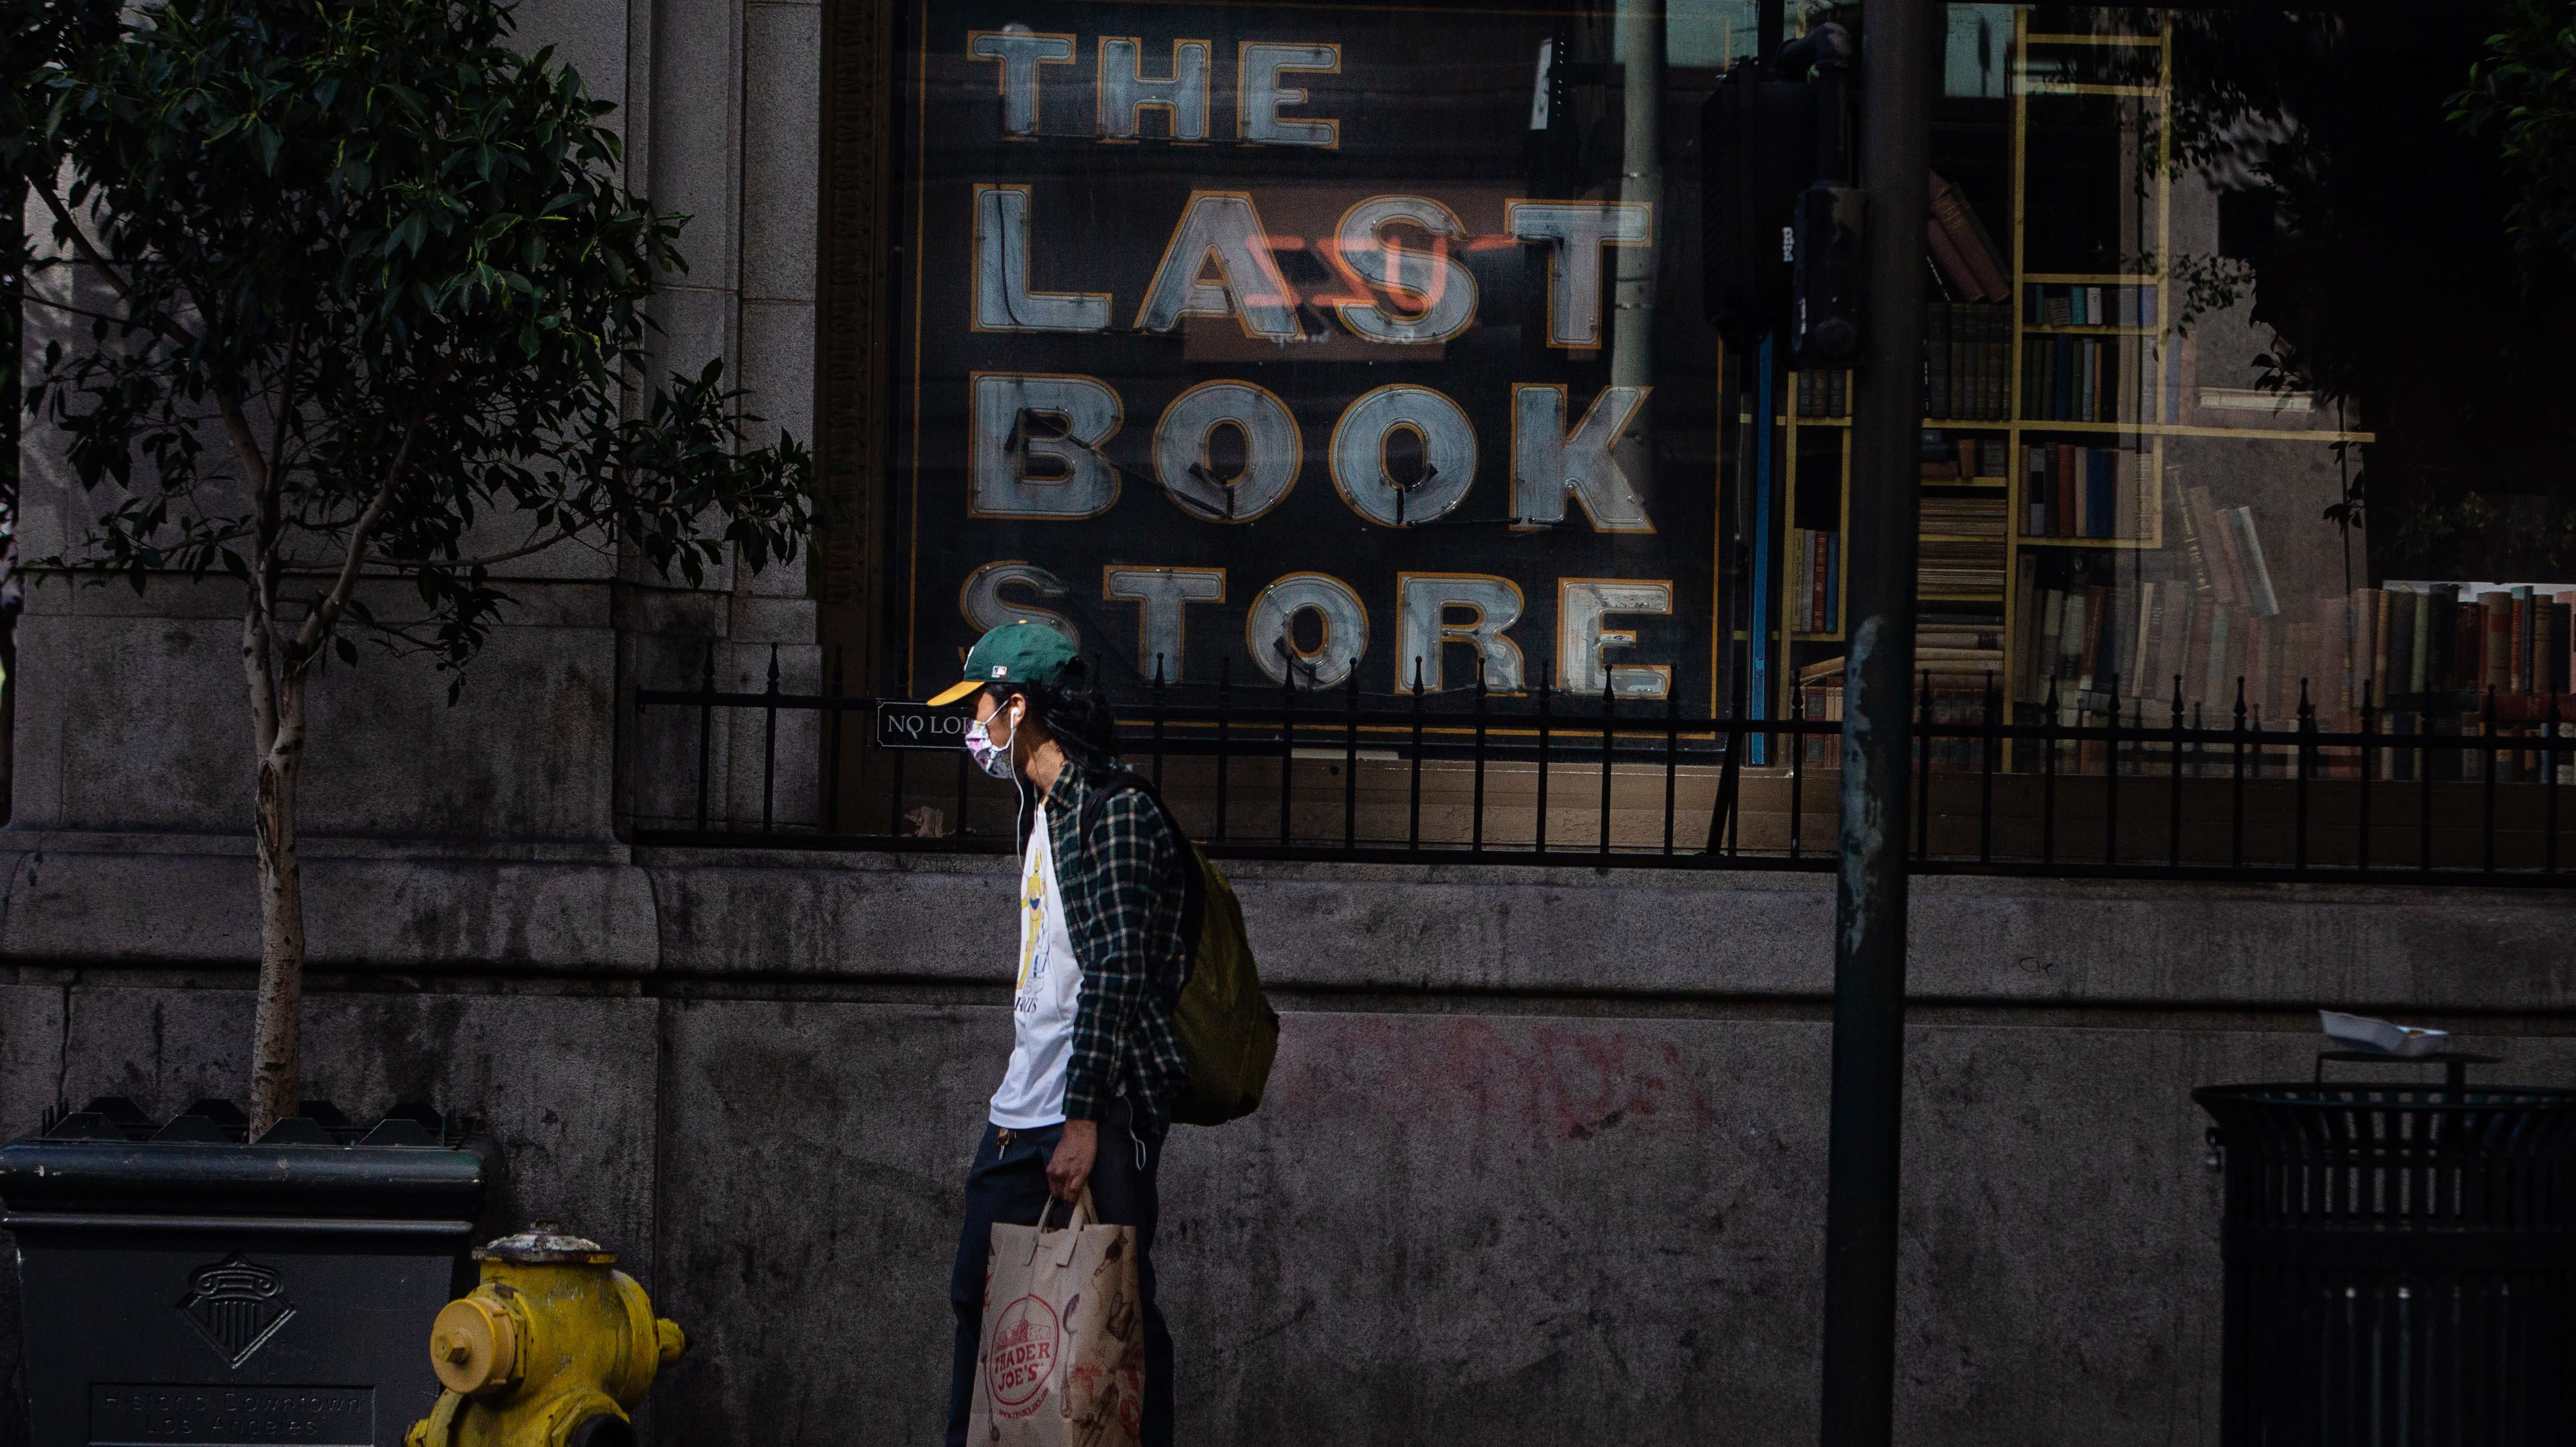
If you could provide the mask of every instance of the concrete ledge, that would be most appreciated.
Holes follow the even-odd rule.
[[[336,970],[550,972],[733,979],[745,986],[839,982],[988,986],[1011,949],[1010,871],[1000,858],[534,845],[466,848],[400,841],[311,840],[305,851],[316,966]],[[2285,1010],[2317,1005],[2528,1015],[2576,1012],[2576,950],[2563,901],[2531,892],[2394,886],[2207,886],[1946,876],[1914,881],[1912,992],[1924,1001],[2002,1005]],[[1241,863],[1232,869],[1269,981],[1289,991],[1823,1000],[1830,995],[1832,879],[1813,875],[1487,866],[1361,866]],[[248,962],[257,942],[247,840],[240,837],[1,833],[0,954],[14,961],[189,965]]]
[[[649,972],[655,964],[657,931],[650,883],[615,848],[506,848],[480,853],[317,840],[303,849],[302,872],[313,966],[322,969],[433,969],[470,963],[616,975]],[[258,955],[258,916],[249,839],[221,836],[48,835],[0,832],[7,881],[0,889],[0,956],[21,963],[53,961],[155,965],[246,964]]]

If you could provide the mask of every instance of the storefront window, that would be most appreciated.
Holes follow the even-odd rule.
[[[914,6],[901,25],[890,427],[877,650],[885,687],[917,693],[945,679],[977,630],[1020,616],[1062,626],[1127,698],[1164,686],[1570,694],[1769,719],[1837,715],[1848,601],[1851,373],[1790,372],[1722,342],[1703,314],[1701,112],[1725,72],[1758,48],[1756,5],[957,3]],[[2490,17],[1949,5],[1932,141],[1929,314],[1921,357],[1883,360],[1922,382],[1917,653],[1935,718],[2231,724],[2433,731],[2542,723],[2567,682],[2576,545],[2565,495],[2567,243],[2535,220],[2502,132],[2462,102],[2498,22]],[[1867,29],[1863,7],[1789,6],[1789,34],[1829,17]],[[2368,766],[2402,779],[2414,765],[2392,751]]]
[[[1934,140],[1936,293],[1927,337],[1920,649],[1940,710],[1971,717],[1992,674],[2021,718],[2170,720],[2291,730],[2305,717],[2318,728],[2477,729],[2493,689],[2501,723],[2530,725],[2568,688],[2570,566],[2563,468],[2567,257],[2516,247],[2513,192],[2494,131],[2476,135],[2458,114],[2494,19],[1954,6]],[[1973,58],[2001,36],[2010,85],[1991,87]],[[2382,753],[2372,767],[2405,779],[2414,761]],[[2323,771],[2350,775],[2360,758],[2348,753]]]

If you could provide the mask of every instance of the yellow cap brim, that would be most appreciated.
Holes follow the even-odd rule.
[[[934,696],[926,701],[926,706],[936,707],[948,705],[968,696],[983,686],[980,680],[967,679],[960,682]]]

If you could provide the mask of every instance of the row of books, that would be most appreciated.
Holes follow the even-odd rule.
[[[2564,695],[2570,690],[2571,612],[2576,612],[2576,590],[2552,593],[2531,585],[2485,588],[2442,582],[2415,589],[2358,588],[2348,599],[2328,599],[2320,609],[2319,627],[2327,647],[2322,676],[2336,680],[2343,710],[2358,709],[2365,684],[2379,707],[2431,708],[2431,695]]]
[[[2153,522],[2161,507],[2154,454],[2123,449],[2082,447],[2069,444],[2032,444],[2025,447],[2024,491],[2026,537],[2150,541],[2155,537]]]
[[[1955,420],[2005,421],[2009,414],[2012,324],[2008,309],[2002,306],[1937,301],[1927,304],[1924,370],[1924,412],[1927,417]]]
[[[2239,605],[2213,600],[2170,578],[2119,591],[2107,584],[2040,588],[2035,559],[2025,559],[2014,583],[2014,607],[2023,624],[2014,633],[2011,694],[2023,703],[2039,703],[2053,693],[2064,704],[2089,695],[2144,701],[2155,724],[2163,724],[2178,686],[2185,701],[2219,709],[2222,718],[2205,718],[2205,724],[2227,724],[2236,699],[2236,680],[2246,679],[2246,702],[2256,721],[2282,721],[2298,712],[2298,677],[2306,677],[2314,643],[2298,636],[2298,628],[2269,628]]]
[[[2023,321],[2028,325],[2056,327],[2081,326],[2155,327],[2159,309],[2158,287],[2151,285],[2119,285],[2027,284],[2024,289]]]
[[[2022,395],[2024,420],[2047,421],[2108,422],[2124,420],[2119,402],[2122,354],[2135,355],[2135,348],[2119,346],[2120,339],[2067,336],[2025,337],[2022,355]]]
[[[2440,733],[2474,735],[2487,732],[2487,711],[2493,706],[2498,733],[2528,737],[2556,705],[2563,733],[2575,731],[2571,692],[2571,641],[2576,632],[2576,590],[2440,583],[2354,590],[2348,597],[2320,600],[2316,627],[2328,703],[2320,714],[2339,713],[2338,726],[2354,728],[2364,699],[2372,705],[2376,728],[2395,734]],[[2492,755],[2436,753],[2429,760],[2434,778],[2461,780],[2483,778],[2490,763],[2498,781],[2536,780],[2545,758],[2503,750]],[[2400,782],[2418,779],[2428,759],[2419,751],[2393,747],[2376,756],[2378,776]],[[2561,781],[2576,781],[2576,771],[2561,754]]]
[[[2475,715],[2490,691],[2503,698],[2567,696],[2576,667],[2576,589],[2552,595],[2527,586],[2465,594],[2459,585],[2441,584],[2424,591],[2368,589],[2318,599],[2312,615],[2262,614],[2179,579],[2150,580],[2122,590],[2099,584],[2062,588],[2039,587],[2035,559],[2024,558],[2017,573],[2015,650],[2009,666],[2014,699],[2039,703],[2055,684],[2058,695],[2103,694],[2145,701],[2150,717],[2160,721],[2176,693],[2211,726],[2230,724],[2241,694],[2249,719],[2273,728],[2295,727],[2303,701],[2314,710],[2320,728],[2351,728],[2366,697],[2381,713],[2381,727],[2411,732],[2419,715]],[[2512,711],[2517,720],[2541,715],[2527,708]]]
[[[2121,590],[2097,583],[2055,589],[2038,586],[2032,560],[2025,560],[2016,582],[2016,606],[2025,622],[2017,630],[2011,692],[2022,703],[2042,703],[2054,693],[2063,708],[2086,700],[2097,706],[2127,706],[2158,727],[2167,722],[2176,691],[2202,726],[2231,725],[2241,679],[2251,724],[2286,728],[2295,722],[2308,663],[2316,653],[2315,630],[2308,625],[2256,617],[2243,607],[2197,595],[2188,585],[2161,579]]]
[[[1846,369],[1795,371],[1794,415],[1803,418],[1838,418],[1849,414],[1848,385],[1850,374]]]
[[[1789,535],[1787,560],[1789,611],[1796,629],[1810,633],[1831,633],[1838,629],[1842,561],[1838,535],[1833,531],[1792,528]]]

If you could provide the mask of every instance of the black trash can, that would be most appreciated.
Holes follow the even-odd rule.
[[[167,1125],[148,1119],[122,1098],[102,1098],[0,1148],[0,1221],[15,1239],[32,1447],[92,1447],[98,1444],[296,1444],[300,1447],[396,1447],[440,1392],[427,1355],[427,1332],[441,1306],[472,1283],[466,1252],[489,1173],[488,1154],[434,1113],[414,1106],[363,1127],[312,1101],[256,1144],[244,1143],[240,1112],[225,1101],[201,1101]]]
[[[2452,1084],[2306,1083],[2208,1086],[2193,1096],[2214,1119],[2225,1172],[2222,1443],[2232,1447],[2500,1447],[2576,1443],[2576,1090],[2464,1085],[2455,1067]]]

